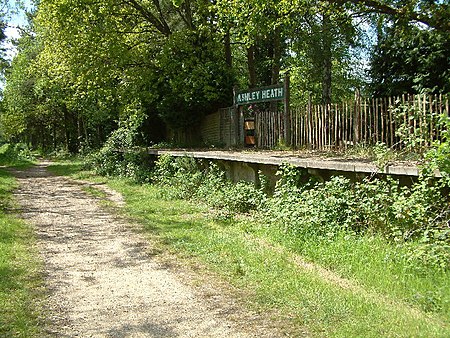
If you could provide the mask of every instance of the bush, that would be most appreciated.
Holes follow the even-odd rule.
[[[241,212],[243,213],[258,209],[266,200],[266,196],[262,189],[258,189],[253,183],[241,182],[234,184],[226,178],[225,172],[220,169],[216,164],[209,162],[197,162],[193,158],[187,157],[175,158],[168,155],[162,155],[156,163],[152,176],[154,184],[171,187],[165,190],[165,197],[169,198],[192,199],[202,200],[208,205],[218,210],[228,216],[232,213]]]
[[[285,165],[279,171],[281,178],[277,185],[273,198],[268,200],[265,210],[262,216],[267,223],[280,227],[296,236],[313,236],[319,239],[330,239],[343,232],[354,234],[371,233],[381,234],[394,243],[415,248],[410,251],[410,259],[419,260],[426,264],[436,265],[445,269],[450,267],[450,257],[449,202],[443,195],[439,186],[429,179],[423,178],[411,187],[400,187],[399,183],[392,179],[381,180],[375,179],[354,183],[343,177],[334,177],[326,183],[311,182],[300,184],[298,169]]]
[[[410,187],[400,186],[398,181],[388,178],[383,180],[373,178],[354,183],[343,177],[337,176],[326,182],[307,181],[299,169],[289,165],[282,165],[278,173],[280,178],[276,185],[273,197],[269,198],[262,187],[256,187],[254,183],[243,182],[233,183],[226,178],[225,172],[214,163],[199,161],[189,157],[174,158],[169,155],[162,155],[155,164],[153,171],[149,174],[148,162],[142,154],[137,152],[121,152],[116,150],[121,135],[118,130],[94,157],[97,162],[97,173],[130,177],[138,181],[150,181],[165,188],[162,197],[170,199],[193,199],[202,201],[215,210],[222,216],[229,217],[236,213],[247,213],[255,210],[262,223],[280,228],[295,237],[322,240],[332,240],[343,233],[351,235],[380,234],[393,243],[409,249],[407,258],[414,264],[418,262],[448,270],[450,266],[450,211],[448,198],[442,193],[442,187],[433,180],[424,176]]]
[[[127,120],[122,121],[118,129],[111,133],[108,139],[100,150],[86,157],[86,167],[94,170],[96,174],[104,176],[116,176],[129,178],[140,183],[149,182],[151,166],[149,155],[144,151],[135,146],[138,136],[138,129],[144,116],[130,116]]]
[[[27,145],[22,143],[14,144],[14,145],[6,143],[0,147],[0,163],[3,165],[12,165],[17,164],[21,162],[26,162],[35,160],[35,158],[31,151]]]
[[[436,170],[439,170],[443,177],[442,182],[446,187],[450,187],[450,117],[445,115],[440,117],[439,125],[442,129],[441,138],[440,140],[435,141],[434,145],[425,155],[426,162],[423,167],[423,174],[426,176],[432,176]]]

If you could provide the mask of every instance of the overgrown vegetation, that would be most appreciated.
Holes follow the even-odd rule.
[[[97,174],[126,178],[145,185],[130,185],[127,180],[113,180],[111,184],[127,196],[129,214],[139,219],[160,244],[181,254],[185,253],[196,258],[253,296],[254,305],[271,310],[279,310],[299,327],[319,336],[356,336],[362,331],[367,336],[430,336],[443,337],[449,335],[450,292],[448,281],[450,277],[450,215],[448,166],[448,128],[444,130],[443,137],[426,155],[427,163],[417,181],[408,187],[391,178],[381,179],[374,176],[356,182],[337,176],[326,182],[315,181],[300,169],[285,165],[280,168],[279,179],[273,192],[268,192],[265,176],[260,176],[258,185],[244,182],[232,183],[218,165],[185,157],[161,156],[152,169],[142,153],[132,150],[138,131],[131,119],[115,133],[100,151],[89,158],[89,165]],[[380,144],[375,151],[381,165],[389,149]],[[444,179],[434,178],[435,169],[440,169]]]
[[[122,121],[118,129],[111,134],[99,151],[93,153],[87,157],[87,165],[94,169],[97,174],[104,176],[113,176],[128,177],[140,182],[146,182],[150,168],[149,159],[145,152],[138,148],[134,149],[136,141],[139,136],[139,127],[145,117],[141,112],[136,112],[125,121]]]
[[[166,201],[190,199],[201,202],[213,211],[214,219],[234,223],[236,216],[244,214],[252,219],[253,225],[245,223],[243,232],[262,238],[270,244],[323,266],[370,289],[391,296],[423,311],[443,315],[450,311],[450,295],[446,281],[449,277],[450,247],[449,211],[450,207],[446,192],[448,188],[448,180],[437,180],[426,174],[434,168],[445,169],[446,141],[442,140],[438,148],[429,153],[430,165],[417,182],[410,186],[402,186],[394,178],[380,179],[373,177],[355,183],[338,175],[327,182],[316,182],[299,169],[287,165],[280,168],[279,179],[273,194],[267,194],[265,178],[261,175],[259,187],[247,182],[231,183],[224,172],[215,164],[184,157],[161,156],[152,171],[142,165],[142,158],[128,156],[129,163],[124,157],[118,162],[116,155],[102,157],[102,162],[97,162],[97,173],[113,164],[134,170],[112,170],[105,172],[111,176],[131,177],[135,181],[149,183],[159,188],[150,188]]]
[[[5,143],[0,146],[0,165],[12,166],[27,165],[32,161],[36,159],[34,155],[27,145],[23,144],[13,144]]]
[[[222,217],[229,217],[236,213],[245,213],[253,211],[266,223],[296,237],[315,240],[332,239],[342,234],[361,236],[372,234],[383,237],[388,241],[407,250],[411,264],[428,265],[446,270],[450,268],[450,203],[446,194],[450,186],[448,174],[449,128],[443,128],[443,137],[426,156],[428,160],[418,181],[410,186],[400,186],[399,182],[391,178],[382,179],[369,177],[360,182],[352,182],[348,179],[337,176],[326,182],[316,182],[300,170],[289,166],[280,167],[279,178],[273,196],[268,196],[265,178],[261,175],[259,186],[244,182],[232,183],[226,177],[225,172],[215,164],[190,158],[173,158],[169,156],[161,156],[151,171],[148,157],[141,151],[132,151],[135,140],[139,135],[138,128],[141,119],[137,116],[121,126],[108,140],[99,152],[93,154],[87,163],[99,175],[126,177],[140,183],[151,183],[166,187],[164,197],[171,198],[200,200],[220,212]],[[384,166],[384,155],[390,150],[379,144],[374,150],[379,166]],[[433,177],[438,168],[444,177],[441,181]],[[443,119],[441,125],[449,124],[448,119]]]
[[[266,196],[263,190],[256,188],[253,184],[245,182],[239,182],[235,185],[227,179],[224,172],[215,164],[205,162],[198,164],[194,159],[186,157],[175,159],[170,156],[161,156],[157,162],[154,170],[151,174],[152,182],[161,186],[172,186],[174,189],[169,189],[164,193],[163,197],[181,199],[197,199],[206,202],[208,206],[220,211],[224,214],[221,216],[231,216],[233,213],[246,212],[259,209],[265,201]]]
[[[126,197],[127,213],[141,222],[154,242],[164,250],[169,249],[184,259],[193,260],[197,270],[199,259],[205,268],[219,274],[241,290],[245,300],[262,311],[274,311],[285,320],[286,329],[295,336],[307,331],[311,336],[325,336],[350,337],[363,335],[369,337],[389,336],[408,337],[413,336],[444,337],[449,334],[450,292],[448,287],[449,269],[442,264],[443,256],[436,260],[431,253],[413,255],[420,250],[422,232],[407,228],[402,235],[389,228],[382,228],[393,219],[381,219],[385,210],[397,210],[391,204],[390,189],[414,203],[422,192],[407,191],[391,181],[368,182],[355,184],[339,177],[325,184],[306,180],[302,172],[289,167],[284,167],[274,195],[270,196],[264,192],[264,178],[260,188],[248,183],[232,184],[217,166],[187,158],[174,158],[163,155],[156,164],[155,170],[147,177],[151,184],[132,184],[126,179],[110,179],[108,183]],[[423,220],[423,214],[410,214],[410,219]],[[399,218],[397,226],[410,223]],[[379,203],[378,209],[368,210],[370,203],[375,206]],[[359,219],[353,214],[365,211]],[[313,199],[309,205],[305,198]]]
[[[202,200],[214,208],[230,213],[255,211],[259,219],[266,224],[280,229],[294,238],[298,237],[308,241],[321,240],[333,240],[342,234],[352,236],[379,235],[395,245],[403,247],[411,265],[427,265],[446,270],[450,268],[450,255],[449,202],[442,192],[443,186],[433,183],[431,178],[424,178],[410,187],[400,186],[398,181],[389,178],[385,180],[373,178],[353,183],[348,179],[337,176],[323,183],[308,179],[299,169],[287,165],[280,168],[279,177],[274,194],[271,198],[263,190],[250,183],[241,182],[234,184],[227,180],[224,173],[214,164],[200,164],[189,158],[174,159],[169,156],[161,156],[155,167],[152,183],[169,188],[164,194],[169,198],[192,199]]]

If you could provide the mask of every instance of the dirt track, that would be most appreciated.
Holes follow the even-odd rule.
[[[125,221],[99,205],[98,200],[82,191],[82,183],[50,175],[46,168],[46,162],[38,166],[22,171],[15,171],[20,187],[15,194],[22,208],[23,217],[36,226],[39,248],[43,259],[48,293],[48,324],[45,331],[53,337],[275,337],[274,333],[261,326],[246,325],[244,316],[239,320],[230,311],[210,302],[190,286],[182,282],[173,269],[168,269],[159,261],[152,258],[147,252],[148,243]],[[110,197],[120,204],[120,197],[111,192]],[[257,319],[261,324],[265,320]]]

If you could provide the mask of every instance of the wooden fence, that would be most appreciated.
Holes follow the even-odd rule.
[[[449,116],[449,95],[424,95],[405,95],[398,97],[365,99],[357,96],[353,102],[328,105],[309,105],[302,107],[291,107],[290,125],[291,131],[291,137],[290,142],[293,147],[323,150],[324,149],[337,149],[359,144],[372,145],[382,142],[388,146],[400,149],[407,147],[413,149],[424,148],[430,145],[435,140],[440,139],[443,127],[439,122],[440,116],[444,114]],[[273,148],[282,140],[284,125],[282,112],[257,112],[255,116],[255,130],[258,147],[267,148]]]
[[[264,148],[273,148],[277,146],[282,140],[284,133],[284,126],[283,113],[281,112],[262,111],[255,114],[255,133],[256,143],[257,147]]]

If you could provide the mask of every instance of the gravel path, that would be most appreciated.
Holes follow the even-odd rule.
[[[274,333],[263,328],[255,329],[255,325],[247,326],[222,309],[210,305],[207,300],[181,281],[175,273],[146,253],[148,243],[126,222],[99,205],[97,200],[84,192],[82,183],[50,175],[46,168],[46,162],[24,171],[15,171],[21,187],[15,192],[22,209],[23,217],[35,225],[38,236],[38,244],[44,261],[46,282],[49,293],[49,322],[46,332],[53,337],[259,337],[264,336],[273,337]],[[120,196],[111,193],[110,197],[120,204]]]

